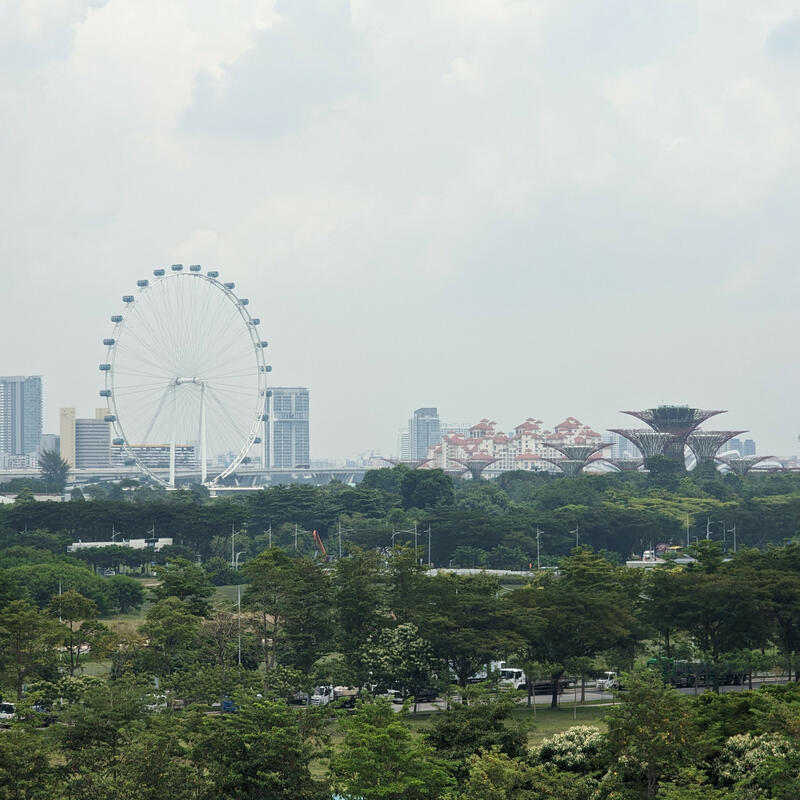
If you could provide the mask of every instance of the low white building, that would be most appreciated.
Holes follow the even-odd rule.
[[[173,545],[173,538],[140,538],[135,539],[122,539],[118,541],[97,541],[85,542],[79,541],[67,546],[67,552],[74,552],[84,549],[99,548],[113,546],[121,546],[139,550],[140,549],[152,548],[155,551],[159,551],[162,547]]]

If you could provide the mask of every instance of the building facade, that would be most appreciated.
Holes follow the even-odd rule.
[[[270,456],[270,467],[275,468],[294,468],[310,465],[309,415],[309,390],[304,387],[272,387],[271,392],[271,411],[268,415],[270,423],[265,427],[266,443],[266,451]]]
[[[439,443],[441,439],[441,432],[438,409],[433,407],[424,407],[415,410],[410,422],[409,437],[410,443],[411,459],[424,459],[428,457],[429,449]]]
[[[428,466],[449,470],[458,469],[459,462],[483,455],[497,460],[483,471],[488,478],[512,470],[534,471],[539,470],[557,471],[557,467],[546,459],[562,459],[563,454],[550,445],[596,445],[602,442],[602,436],[590,427],[571,417],[556,425],[552,431],[544,429],[542,421],[530,417],[507,433],[497,430],[497,424],[485,418],[469,428],[468,433],[447,433],[442,436],[441,442],[430,447],[427,455],[432,460]],[[602,455],[610,455],[610,447],[603,450]]]
[[[42,376],[0,376],[0,453],[11,455],[32,455],[38,451],[42,432]]]
[[[105,409],[95,409],[95,418],[77,418],[75,408],[61,408],[59,413],[60,429],[60,456],[73,468],[94,468],[111,466],[111,425],[103,419],[106,413]]]

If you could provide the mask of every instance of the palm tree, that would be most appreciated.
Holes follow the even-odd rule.
[[[66,460],[62,459],[56,451],[50,450],[44,450],[38,458],[38,463],[43,481],[47,484],[55,487],[59,490],[63,490],[66,484],[71,469],[70,465]]]

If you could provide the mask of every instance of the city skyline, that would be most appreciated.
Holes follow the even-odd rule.
[[[0,168],[4,176],[3,291],[0,295],[4,374],[44,374],[44,431],[56,432],[58,407],[94,408],[108,320],[139,280],[172,263],[203,263],[243,288],[261,318],[277,385],[313,388],[312,448],[317,457],[393,450],[396,425],[418,406],[437,406],[443,419],[493,418],[510,427],[531,412],[550,420],[566,411],[607,429],[627,426],[617,409],[671,403],[730,409],[725,425],[750,429],[762,452],[797,453],[799,373],[794,367],[800,276],[794,266],[800,232],[792,216],[800,171],[800,33],[794,4],[692,3],[598,6],[501,2],[392,4],[370,2],[222,3],[216,0],[153,2],[75,0],[56,4],[11,4],[4,14],[0,114],[12,123],[0,130]]]

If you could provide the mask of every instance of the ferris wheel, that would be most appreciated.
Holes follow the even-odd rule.
[[[221,282],[218,271],[201,272],[201,266],[172,265],[169,270],[155,269],[153,280],[138,280],[138,294],[122,296],[125,312],[111,317],[114,327],[111,337],[103,340],[108,353],[99,370],[105,374],[105,385],[99,394],[107,400],[108,412],[104,419],[113,425],[112,462],[124,454],[125,463],[133,463],[159,483],[175,487],[177,472],[199,476],[201,484],[214,485],[247,460],[250,447],[261,442],[259,434],[266,419],[267,374],[272,368],[265,363],[266,342],[260,339],[258,328],[260,321],[248,312],[249,300],[234,294],[235,284]]]

